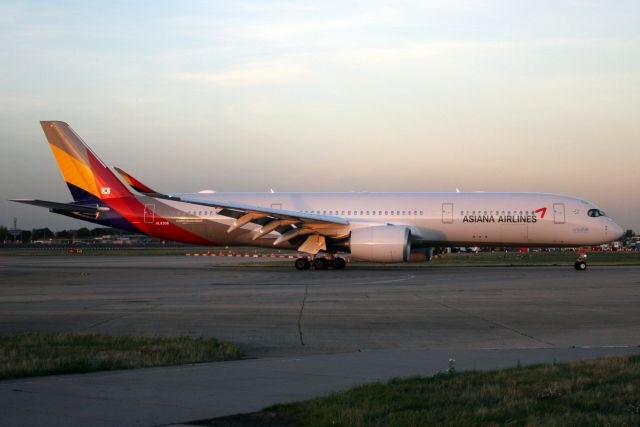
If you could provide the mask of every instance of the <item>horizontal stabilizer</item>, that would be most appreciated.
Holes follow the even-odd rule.
[[[111,210],[107,207],[103,207],[96,205],[95,206],[79,205],[63,203],[31,199],[10,199],[10,201],[44,207],[53,210],[72,212],[86,214],[91,214],[96,215],[102,212],[105,212]]]

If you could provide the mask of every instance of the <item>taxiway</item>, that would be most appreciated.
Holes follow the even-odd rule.
[[[266,404],[320,395],[363,382],[386,379],[400,375],[430,374],[447,368],[448,358],[457,358],[459,369],[514,366],[519,359],[522,364],[579,359],[603,355],[637,352],[640,341],[640,267],[593,267],[581,273],[570,267],[385,267],[351,266],[342,271],[298,271],[279,260],[176,257],[113,257],[0,257],[0,330],[4,333],[35,331],[157,335],[205,335],[235,342],[254,360],[21,380],[0,381],[0,424],[53,424],[158,425],[262,409]]]

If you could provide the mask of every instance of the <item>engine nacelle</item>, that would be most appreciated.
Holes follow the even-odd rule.
[[[350,242],[350,251],[352,257],[360,260],[385,263],[408,262],[411,252],[411,233],[409,228],[402,226],[386,225],[354,229],[351,231]]]

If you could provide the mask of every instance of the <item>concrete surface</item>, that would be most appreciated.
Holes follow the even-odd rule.
[[[515,366],[519,357],[523,363],[583,358],[637,351],[640,338],[640,267],[591,267],[587,272],[577,272],[570,267],[461,268],[354,267],[343,271],[298,271],[280,266],[283,261],[176,257],[79,257],[0,257],[0,332],[13,333],[28,331],[87,331],[112,334],[205,335],[237,342],[249,356],[263,359],[173,368],[163,368],[0,382],[0,425],[28,424],[159,425],[257,410],[272,403],[320,395],[354,384],[401,375],[427,374],[446,369],[449,356],[457,359],[458,369]]]
[[[269,267],[269,261],[248,261],[252,267],[230,266],[227,258],[151,257],[43,257],[39,258],[0,258],[0,330],[6,333],[29,331],[87,331],[112,334],[205,335],[236,342],[251,357],[284,356],[394,348],[468,349],[632,345],[640,344],[640,267],[593,267],[585,272],[577,272],[571,267],[451,268],[352,268],[342,271],[298,271],[284,267]]]

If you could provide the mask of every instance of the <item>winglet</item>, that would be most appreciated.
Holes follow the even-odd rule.
[[[144,184],[123,170],[117,167],[113,167],[122,177],[128,185],[138,192],[146,195],[154,197],[161,196],[162,194],[155,191]]]

